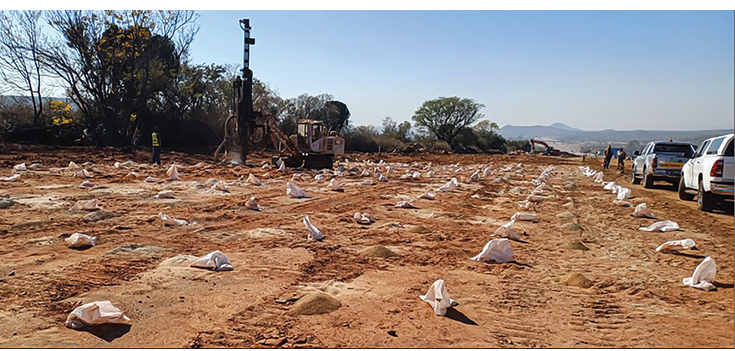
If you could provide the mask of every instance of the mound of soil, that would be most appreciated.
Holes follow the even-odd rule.
[[[329,313],[335,311],[341,307],[341,302],[338,300],[324,293],[312,293],[301,298],[294,304],[289,313],[293,315],[313,315]]]
[[[579,224],[572,222],[571,223],[567,223],[560,226],[558,227],[564,231],[582,231],[583,229]]]
[[[557,218],[574,218],[577,216],[571,212],[565,211],[567,212],[562,212],[556,215]]]
[[[576,250],[589,251],[590,249],[580,242],[571,242],[565,244],[559,245],[562,247],[561,248],[565,249]]]
[[[360,255],[369,257],[382,258],[387,258],[394,257],[399,255],[393,251],[383,246],[373,246],[359,252]]]
[[[592,282],[581,274],[577,273],[571,273],[569,274],[554,278],[554,281],[568,286],[572,286],[584,288],[590,288],[593,284]]]
[[[92,212],[88,214],[83,217],[83,221],[88,222],[95,222],[112,218],[116,216],[116,214],[102,210],[97,210],[99,211]]]
[[[431,233],[433,231],[421,225],[417,225],[407,230],[412,233],[423,234]]]

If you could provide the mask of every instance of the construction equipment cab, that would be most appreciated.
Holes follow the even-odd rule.
[[[326,129],[322,121],[307,119],[302,119],[297,121],[297,134],[295,135],[298,148],[300,153],[317,153],[333,155],[344,154],[344,139],[338,136],[335,132],[331,132]]]

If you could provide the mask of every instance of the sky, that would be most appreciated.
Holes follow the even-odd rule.
[[[349,106],[354,124],[380,125],[383,118],[388,116],[398,121],[408,120],[423,102],[443,96],[467,97],[486,105],[482,111],[486,118],[501,125],[548,125],[558,121],[584,130],[619,129],[700,129],[733,128],[734,46],[734,11],[198,11],[200,30],[192,45],[190,58],[193,63],[242,63],[242,32],[238,24],[239,18],[250,18],[255,45],[251,49],[251,67],[256,78],[266,82],[283,97],[294,97],[305,92],[312,95],[328,93]]]

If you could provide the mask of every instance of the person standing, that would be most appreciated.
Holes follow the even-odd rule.
[[[609,167],[613,154],[612,150],[611,145],[608,145],[604,152],[605,159],[604,162],[603,169],[609,169]]]
[[[624,162],[626,155],[627,157],[626,153],[622,147],[618,150],[618,156],[617,154],[618,162],[617,169],[623,171],[624,173]]]
[[[155,164],[159,165],[161,164],[160,159],[160,145],[161,145],[159,133],[157,128],[154,128],[154,130],[152,134],[152,163]]]

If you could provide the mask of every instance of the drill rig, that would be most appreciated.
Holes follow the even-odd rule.
[[[326,129],[322,121],[311,119],[298,119],[297,124],[297,133],[289,137],[280,129],[276,118],[269,113],[254,109],[253,92],[253,73],[249,66],[249,46],[255,44],[255,40],[250,35],[251,28],[249,19],[240,19],[239,24],[244,33],[244,43],[242,76],[237,76],[233,83],[235,114],[227,118],[225,122],[225,138],[215,152],[215,162],[219,160],[219,154],[224,149],[234,149],[239,152],[240,162],[244,164],[248,154],[255,150],[264,150],[270,142],[277,152],[272,159],[274,165],[279,158],[289,167],[320,168],[332,168],[333,156],[343,154],[345,145],[344,139],[335,132]]]

